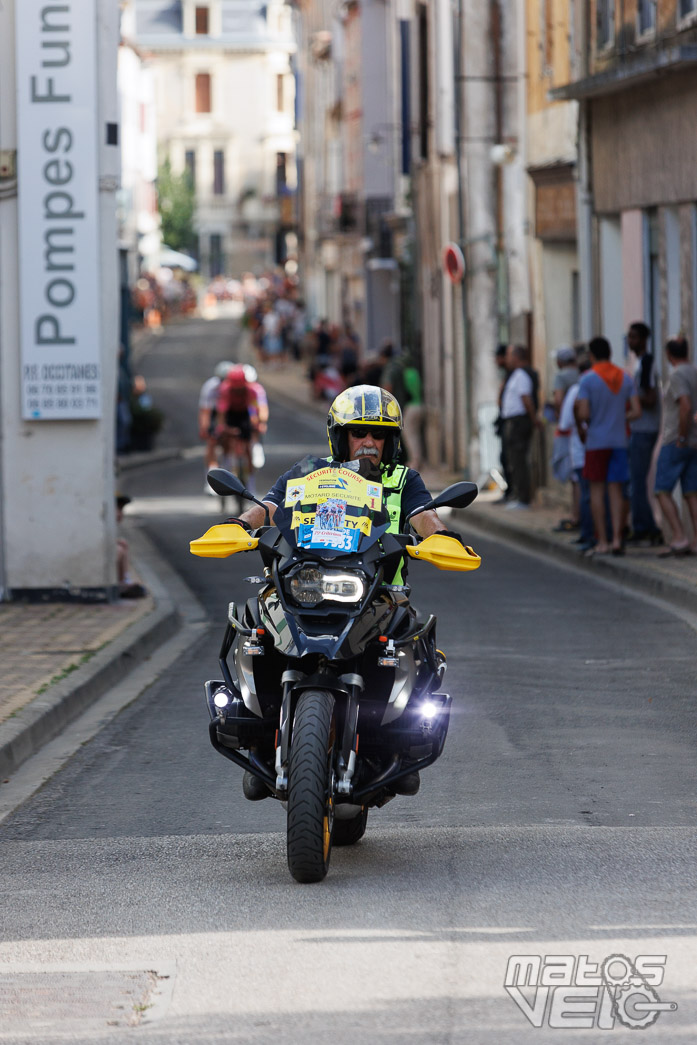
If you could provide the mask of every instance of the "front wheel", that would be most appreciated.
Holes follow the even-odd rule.
[[[326,875],[330,861],[334,815],[333,789],[334,785],[333,757],[336,732],[333,695],[324,691],[308,691],[299,696],[293,723],[288,775],[287,834],[287,854],[290,873],[296,881],[306,883],[321,881]]]

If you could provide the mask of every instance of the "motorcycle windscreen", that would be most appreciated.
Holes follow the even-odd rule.
[[[332,558],[364,551],[378,540],[388,528],[387,516],[383,509],[383,488],[380,483],[367,479],[348,467],[328,464],[311,472],[288,481],[283,505],[276,512],[273,520],[291,545],[321,557]]]

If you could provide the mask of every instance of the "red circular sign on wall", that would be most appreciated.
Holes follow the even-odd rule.
[[[442,255],[443,267],[445,272],[453,283],[458,283],[463,279],[465,268],[465,262],[463,254],[460,248],[457,244],[450,242],[443,249]]]

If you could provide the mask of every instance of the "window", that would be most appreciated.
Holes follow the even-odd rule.
[[[639,36],[654,31],[656,26],[656,0],[638,0],[637,17],[637,32]]]
[[[601,50],[610,46],[614,40],[614,0],[597,0],[596,19],[596,46],[597,50]]]
[[[686,18],[690,15],[694,14],[697,9],[697,0],[679,0],[678,10],[680,19]]]
[[[657,208],[649,208],[644,213],[644,294],[646,303],[645,310],[648,324],[652,331],[652,343],[657,360],[661,353],[655,347],[662,345],[661,310],[661,290],[659,248],[658,213]]]
[[[211,76],[207,73],[198,73],[195,78],[195,109],[196,113],[211,113]]]
[[[225,192],[225,183],[224,152],[221,150],[215,150],[213,156],[214,166],[213,193],[216,195],[223,195]]]
[[[194,150],[187,150],[185,153],[185,169],[188,175],[192,189],[195,189],[196,185],[196,154]]]
[[[213,277],[222,274],[223,270],[222,243],[222,235],[215,233],[210,235],[210,275]]]
[[[276,195],[280,196],[285,191],[287,184],[286,155],[285,153],[277,153],[276,160]]]
[[[284,112],[284,78],[283,74],[277,74],[276,79],[276,107],[278,112]]]
[[[195,31],[196,35],[208,35],[209,31],[209,8],[206,6],[197,6],[195,9]]]
[[[681,273],[681,236],[679,211],[677,207],[672,206],[663,208],[664,230],[665,270],[667,338],[673,338],[682,330]]]

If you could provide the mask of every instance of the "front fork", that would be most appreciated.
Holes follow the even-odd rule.
[[[339,794],[350,794],[355,767],[358,742],[357,727],[359,707],[359,696],[364,687],[363,677],[356,673],[347,673],[336,679],[326,679],[325,684],[316,676],[310,679],[299,671],[288,669],[282,675],[283,692],[275,754],[276,791],[287,793],[288,783],[288,768],[290,752],[292,715],[297,698],[304,689],[328,689],[343,698],[341,702],[345,710],[341,734],[341,742],[337,760],[336,789]]]

